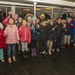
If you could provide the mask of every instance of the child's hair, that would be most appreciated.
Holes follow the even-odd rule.
[[[21,18],[23,21],[23,18],[21,17],[18,17],[18,19]]]
[[[15,22],[14,18],[10,18],[9,17],[8,23],[10,19],[14,20],[13,21],[13,25]]]

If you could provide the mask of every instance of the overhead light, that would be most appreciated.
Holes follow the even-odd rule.
[[[30,11],[30,9],[22,9],[25,11]]]
[[[41,8],[36,8],[36,10],[41,10]]]
[[[49,11],[53,9],[51,8],[44,8],[44,9]]]

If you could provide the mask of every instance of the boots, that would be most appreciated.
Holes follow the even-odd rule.
[[[32,57],[37,56],[36,52],[36,48],[32,48],[34,49],[31,49],[32,53]]]
[[[34,48],[34,56],[37,56],[36,52],[36,48]]]
[[[26,59],[26,54],[27,53],[23,52],[23,58]]]
[[[23,53],[23,57],[24,59],[28,59],[29,58],[28,53],[29,52],[25,51]]]
[[[31,49],[32,55],[33,58],[34,56],[34,49]]]
[[[27,50],[26,52],[25,50],[26,54],[26,58],[28,59],[29,58]]]

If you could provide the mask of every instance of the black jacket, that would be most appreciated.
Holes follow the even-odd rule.
[[[63,31],[63,24],[62,23],[58,24],[60,23],[55,24],[57,25],[56,32],[57,37],[62,37]]]
[[[39,34],[40,32],[40,40],[43,41],[47,41],[48,37],[48,27],[47,26],[43,26],[41,25],[39,29],[38,30]]]
[[[51,25],[53,26],[49,25],[48,28],[48,40],[56,40],[56,28],[55,30],[51,30],[55,27],[55,25]]]
[[[72,28],[71,23],[67,23],[66,28],[64,28],[68,31],[65,31],[65,34],[68,35],[72,35]]]

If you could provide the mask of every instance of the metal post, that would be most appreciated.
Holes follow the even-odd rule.
[[[15,6],[11,6],[12,16],[14,16],[16,12],[15,10]]]
[[[36,8],[37,2],[34,2],[34,15],[36,18]]]
[[[54,12],[53,11],[53,7],[51,13],[51,18],[53,18]]]
[[[7,12],[8,8],[6,6],[6,17],[8,14],[8,10]]]

